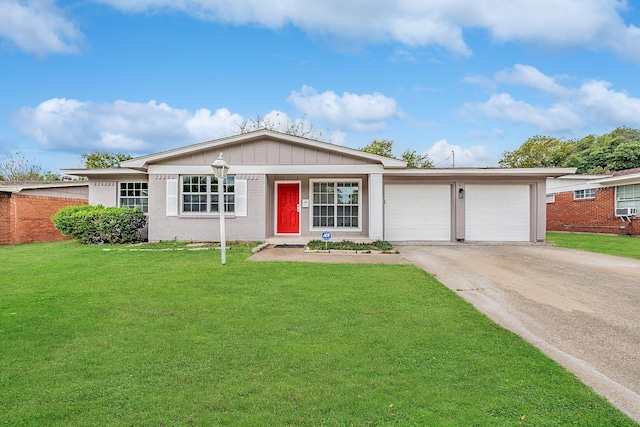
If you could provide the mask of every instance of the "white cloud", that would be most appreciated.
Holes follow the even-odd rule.
[[[438,46],[460,55],[470,55],[471,51],[464,39],[464,30],[485,30],[498,42],[522,42],[555,48],[577,48],[610,50],[627,61],[640,62],[640,28],[625,23],[621,15],[627,4],[624,0],[490,0],[471,2],[467,0],[409,1],[373,0],[369,1],[315,0],[297,1],[247,0],[92,0],[129,13],[160,13],[177,11],[202,20],[243,25],[258,25],[273,29],[293,25],[311,34],[375,43],[394,41],[412,47]],[[0,0],[0,37],[11,41],[23,50],[38,54],[74,52],[83,37],[70,18],[51,0]]]
[[[533,106],[523,101],[515,101],[510,94],[504,93],[492,95],[487,102],[478,104],[468,104],[464,107],[478,111],[487,116],[494,119],[508,121],[513,123],[526,124],[532,125],[546,131],[560,131],[573,129],[582,126],[582,122],[579,116],[568,107],[560,104],[556,104],[546,109]]]
[[[293,91],[288,100],[306,115],[312,119],[320,119],[325,120],[342,129],[373,132],[386,128],[386,122],[401,115],[395,99],[387,97],[379,93],[361,95],[345,92],[341,96],[332,91],[326,91],[320,94],[314,88],[304,85],[300,91]]]
[[[555,79],[544,74],[534,67],[523,65],[516,65],[513,69],[499,72],[495,76],[495,83],[509,83],[534,89],[557,98],[551,106],[542,107],[533,105],[527,102],[516,100],[508,93],[494,93],[485,103],[466,103],[461,112],[461,116],[468,119],[479,113],[493,119],[514,123],[532,125],[544,131],[556,132],[561,131],[578,130],[588,125],[598,125],[610,127],[625,125],[631,126],[640,124],[640,98],[630,96],[626,93],[613,90],[610,82],[593,80],[585,82],[577,87],[569,87],[561,85]],[[479,81],[478,77],[474,76],[469,82]]]
[[[346,141],[346,133],[341,131],[333,131],[328,135],[327,142],[328,142],[339,145],[345,145]]]
[[[173,108],[164,103],[153,101],[146,103],[132,103],[124,101],[116,101],[110,104],[99,104],[72,99],[54,98],[43,102],[34,108],[23,108],[16,113],[13,121],[16,128],[24,135],[34,140],[43,148],[50,150],[84,151],[99,150],[115,151],[129,153],[152,152],[217,138],[237,132],[239,123],[244,120],[242,116],[230,113],[227,109],[221,108],[212,113],[207,109],[200,109],[194,112]]]
[[[626,8],[626,1],[615,0],[490,0],[471,2],[467,0],[409,1],[374,0],[370,1],[308,0],[303,2],[255,0],[94,0],[127,12],[161,11],[179,11],[200,19],[243,25],[256,24],[269,28],[279,28],[290,24],[310,33],[375,42],[396,41],[409,46],[440,46],[458,54],[467,55],[471,53],[463,37],[464,29],[478,29],[487,31],[498,42],[520,41],[550,47],[566,48],[607,49],[630,61],[640,62],[640,29],[623,21],[621,13]]]
[[[505,70],[497,73],[495,79],[499,82],[503,82],[522,85],[550,94],[563,97],[570,96],[572,92],[570,89],[564,87],[557,83],[555,78],[548,76],[544,74],[534,67],[528,65],[516,64],[512,70]]]
[[[585,109],[594,121],[622,125],[635,125],[640,124],[640,98],[633,98],[622,92],[617,92],[610,89],[611,83],[603,81],[588,81],[580,87],[577,103]]]
[[[41,56],[51,53],[77,53],[84,37],[76,27],[55,4],[54,0],[29,0],[25,1],[13,0],[0,0],[0,37],[10,41],[21,50]]]
[[[458,145],[448,143],[446,138],[437,142],[426,150],[426,152],[435,164],[435,166],[440,168],[453,166],[454,158],[456,167],[480,167],[489,165],[492,162],[487,152],[486,146],[476,145],[469,148],[464,148]]]

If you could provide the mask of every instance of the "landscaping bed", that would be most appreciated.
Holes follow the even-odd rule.
[[[338,252],[361,253],[379,253],[396,254],[399,252],[388,242],[380,240],[372,242],[355,242],[346,240],[333,242],[329,241],[313,240],[305,246],[305,252],[324,252],[333,253]]]

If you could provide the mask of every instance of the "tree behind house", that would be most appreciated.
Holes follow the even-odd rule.
[[[521,168],[526,167],[577,167],[577,173],[596,174],[640,167],[640,130],[627,127],[620,127],[602,136],[590,135],[574,140],[564,140],[549,136],[542,136],[538,135],[528,139],[518,148],[512,151],[505,151],[499,161],[501,167]]]
[[[11,181],[56,181],[61,179],[60,175],[54,173],[49,171],[43,171],[42,166],[26,158],[25,156],[18,152],[18,153],[6,155],[4,160],[0,164],[0,180]]]
[[[95,169],[102,168],[116,168],[120,167],[120,162],[128,160],[132,158],[130,155],[119,153],[111,153],[100,151],[96,151],[89,153],[82,153],[81,156],[85,164],[85,168],[91,168]]]
[[[433,163],[427,154],[420,154],[413,150],[406,149],[403,153],[400,159],[407,163],[407,168],[416,169],[434,168]],[[393,140],[374,140],[372,143],[362,148],[361,151],[386,157],[397,159],[399,159],[393,155]]]

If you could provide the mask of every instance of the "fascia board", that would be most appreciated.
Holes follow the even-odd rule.
[[[83,186],[87,186],[90,184],[85,181],[80,181],[78,182],[47,183],[37,184],[29,184],[13,186],[4,186],[0,185],[0,192],[18,193],[24,190],[42,189],[57,188],[78,187]]]
[[[440,177],[514,177],[533,177],[537,178],[558,177],[575,173],[576,168],[445,168],[441,169],[409,169],[394,171],[387,171],[384,175],[391,176],[409,176]]]
[[[640,183],[640,174],[634,174],[630,175],[625,175],[614,177],[610,177],[593,181],[605,186],[612,186],[633,184]]]
[[[88,168],[84,169],[61,169],[61,173],[65,175],[78,176],[88,177],[95,176],[114,175],[118,176],[125,175],[145,175],[147,172],[134,169],[126,168]]]

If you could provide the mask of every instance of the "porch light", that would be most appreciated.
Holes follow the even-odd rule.
[[[224,266],[226,263],[226,248],[225,225],[225,212],[224,189],[224,181],[228,173],[229,167],[223,158],[223,154],[221,152],[219,156],[211,165],[218,182],[218,206],[220,217],[220,234],[221,256],[221,262]]]

